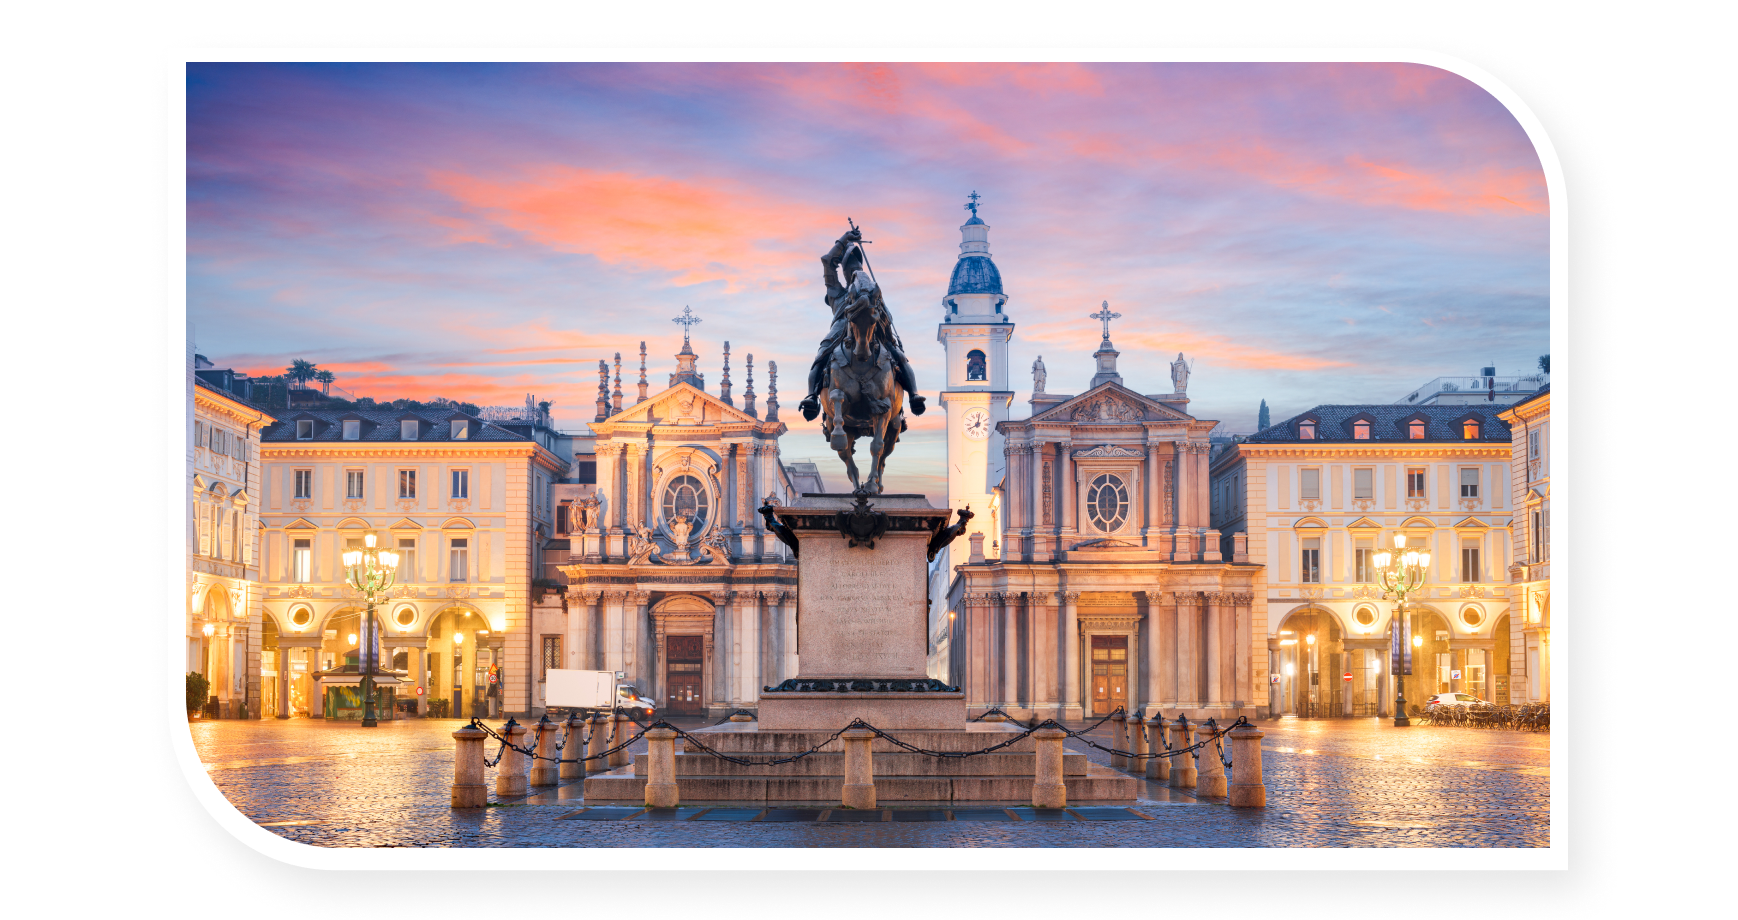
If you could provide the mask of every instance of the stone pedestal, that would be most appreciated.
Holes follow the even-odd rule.
[[[762,730],[835,730],[858,718],[884,729],[961,729],[965,720],[964,693],[927,677],[928,626],[927,545],[932,535],[948,523],[950,511],[931,507],[922,495],[883,494],[869,499],[870,513],[879,516],[880,533],[851,539],[841,533],[840,516],[857,510],[852,494],[806,494],[797,503],[777,509],[776,518],[794,531],[800,544],[798,599],[798,676],[760,694],[758,718]]]

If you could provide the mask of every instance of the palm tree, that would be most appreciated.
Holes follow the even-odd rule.
[[[307,381],[314,378],[317,372],[317,366],[313,363],[303,359],[294,359],[291,366],[286,369],[287,376],[305,388]]]
[[[330,386],[335,380],[335,374],[328,370],[320,369],[314,375],[314,379],[322,383],[322,389],[323,395],[329,395],[329,390]]]

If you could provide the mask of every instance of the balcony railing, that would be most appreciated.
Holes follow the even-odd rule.
[[[1498,393],[1532,393],[1544,385],[1546,379],[1540,375],[1502,376],[1488,378],[1471,376],[1439,377],[1425,384],[1397,402],[1401,404],[1412,404],[1441,393],[1466,392],[1484,395],[1493,390]]]

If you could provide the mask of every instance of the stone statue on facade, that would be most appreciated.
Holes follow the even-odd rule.
[[[659,550],[651,527],[642,524],[638,527],[637,532],[628,536],[627,551],[629,555],[628,565],[640,565],[648,563],[653,555]]]
[[[820,345],[809,375],[809,393],[798,406],[807,421],[823,414],[823,433],[845,464],[854,488],[873,494],[881,493],[884,465],[905,426],[903,404],[909,399],[913,413],[922,415],[925,406],[880,290],[869,268],[860,230],[853,226],[823,257],[825,300],[832,313],[832,325]],[[870,437],[871,472],[861,477],[854,460],[854,441],[861,437]]]
[[[1040,394],[1044,393],[1047,380],[1047,374],[1045,365],[1040,354],[1037,358],[1032,366],[1033,380],[1033,390],[1034,394]]]
[[[676,553],[680,554],[685,553],[689,542],[693,523],[691,518],[685,515],[678,515],[666,522],[669,528]]]
[[[1174,392],[1180,394],[1185,393],[1190,372],[1189,366],[1185,360],[1183,354],[1179,352],[1177,360],[1171,364],[1171,375],[1174,386]]]
[[[573,503],[571,509],[570,531],[580,533],[587,533],[597,527],[599,516],[598,512],[601,502],[595,493],[586,496]]]
[[[701,558],[697,560],[698,564],[727,564],[729,560],[729,549],[728,538],[723,527],[716,527],[708,536],[702,540],[698,550]]]

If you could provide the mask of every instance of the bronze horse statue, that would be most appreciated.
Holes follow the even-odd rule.
[[[822,392],[823,432],[845,465],[854,490],[877,494],[883,492],[882,477],[886,459],[893,451],[904,427],[904,390],[897,382],[892,354],[877,338],[878,328],[885,322],[885,310],[865,296],[848,308],[848,337],[833,348],[828,368],[828,385]],[[854,459],[856,439],[869,437],[870,473],[862,477]]]

